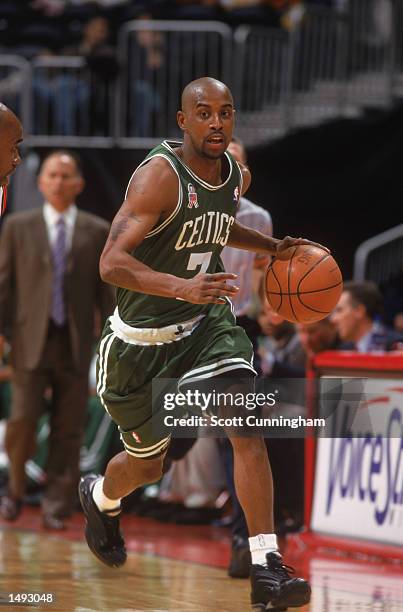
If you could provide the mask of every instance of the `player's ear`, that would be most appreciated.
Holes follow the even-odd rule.
[[[177,121],[178,125],[181,130],[185,130],[186,129],[185,122],[186,124],[185,116],[184,112],[180,110],[180,111],[177,112]]]

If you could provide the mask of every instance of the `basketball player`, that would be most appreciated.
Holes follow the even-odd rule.
[[[9,176],[16,170],[21,161],[18,145],[23,141],[23,130],[21,122],[12,111],[0,102],[0,218],[4,213],[6,208],[7,192],[7,188],[9,181]],[[4,339],[0,334],[0,361],[2,361],[4,349]]]
[[[126,562],[126,552],[119,526],[121,499],[140,486],[160,479],[164,455],[171,439],[156,435],[152,428],[151,387],[153,378],[180,378],[181,391],[189,381],[208,379],[215,384],[221,375],[232,378],[246,393],[255,374],[252,364],[252,346],[243,329],[236,325],[229,299],[237,294],[236,275],[222,272],[220,253],[225,244],[264,254],[279,255],[293,244],[312,244],[308,240],[289,238],[278,240],[241,225],[234,220],[239,199],[248,187],[251,179],[248,168],[236,163],[226,150],[232,136],[234,120],[234,106],[231,92],[223,83],[211,78],[202,78],[187,84],[182,95],[182,108],[177,114],[178,123],[184,134],[183,142],[164,142],[148,154],[131,178],[124,201],[114,220],[100,263],[101,278],[117,287],[118,308],[106,325],[99,349],[98,393],[104,405],[119,427],[125,450],[110,460],[104,477],[89,475],[80,480],[79,493],[87,523],[86,538],[91,551],[107,566],[118,567]],[[262,439],[230,435],[234,451],[236,490],[248,523],[252,561],[252,605],[257,609],[286,609],[288,605],[301,606],[310,600],[310,585],[302,578],[291,578],[278,551],[273,525],[273,484],[265,445]]]
[[[0,102],[0,216],[4,213],[6,205],[7,186],[9,181],[9,177],[15,170],[21,161],[18,146],[22,141],[22,127],[21,123],[14,113]]]

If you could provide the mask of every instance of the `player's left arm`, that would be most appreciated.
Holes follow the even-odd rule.
[[[315,246],[330,252],[327,248],[318,243],[302,238],[295,238],[288,236],[281,240],[266,235],[258,231],[242,225],[235,220],[230,233],[227,245],[230,246],[263,254],[267,254],[281,257],[283,254],[287,259],[292,254],[286,251],[291,247],[303,244]]]

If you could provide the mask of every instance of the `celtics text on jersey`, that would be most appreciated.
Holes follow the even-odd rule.
[[[221,185],[210,185],[195,174],[174,151],[182,144],[179,142],[165,141],[150,152],[134,173],[155,157],[162,157],[170,164],[178,179],[179,193],[176,207],[170,216],[158,224],[147,234],[143,241],[132,253],[133,257],[157,271],[188,279],[200,272],[214,273],[224,271],[220,255],[228,240],[235,218],[242,187],[242,175],[238,165],[228,152],[223,157],[223,165],[224,177]],[[137,327],[161,327],[187,320],[207,311],[211,305],[195,304],[176,299],[148,295],[122,288],[118,288],[117,295],[119,316],[125,323]]]

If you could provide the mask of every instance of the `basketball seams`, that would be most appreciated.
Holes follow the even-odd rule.
[[[297,291],[298,296],[300,292],[299,288],[303,280],[317,267],[331,255],[329,254],[325,254],[323,258],[316,262],[301,278],[298,283],[297,290]]]
[[[309,306],[303,302],[299,294],[298,296],[297,296],[302,306],[307,309],[313,312],[320,314],[329,315],[329,313],[328,311],[324,311],[318,310],[314,308],[311,306]],[[302,295],[304,295],[303,293]]]
[[[315,313],[329,315],[331,311],[322,311],[308,305],[302,300],[301,295],[303,296],[314,292],[303,292],[299,294],[298,295],[298,299],[301,305],[305,308]],[[341,282],[336,285],[335,287],[336,287],[343,284],[342,280]],[[326,290],[322,289],[321,292]]]
[[[330,254],[315,248],[312,254],[314,259],[298,258],[309,251],[306,245],[294,245],[292,253],[288,260],[275,258],[266,270],[266,296],[271,307],[281,316],[287,320],[297,323],[304,322],[308,323],[323,319],[329,314],[334,306],[333,302],[339,297],[342,290],[343,282],[340,270]],[[310,263],[310,268],[306,271],[306,265]],[[324,287],[320,287],[321,282],[327,285]],[[339,275],[333,274],[339,269]],[[298,280],[299,274],[303,275]],[[322,262],[327,262],[322,266]],[[271,271],[273,276],[269,276]]]
[[[314,293],[318,293],[338,287],[338,286],[343,284],[343,281],[339,281],[339,282],[333,285],[332,285],[318,289],[305,291],[300,291],[292,292],[288,295],[305,295]],[[275,295],[279,295],[279,293],[274,291],[269,291],[268,293]]]
[[[281,285],[278,279],[272,266],[273,266],[274,260],[270,265],[267,270],[266,277],[266,284],[265,282],[266,288],[266,292],[269,296],[270,293],[275,293],[273,292],[268,292],[267,289],[267,278],[269,274],[270,270],[272,272],[273,276],[276,281],[278,285],[280,290],[279,294],[275,294],[280,296],[280,303],[278,307],[278,309],[280,309],[282,305],[283,294],[281,290]]]
[[[297,323],[299,320],[294,310],[291,297],[291,281],[292,263],[295,255],[298,249],[298,246],[296,246],[292,255],[288,263],[288,297],[292,313]]]
[[[303,307],[315,313],[320,314],[328,315],[329,313],[328,311],[324,311],[318,310],[312,307],[305,304],[301,297],[309,292],[300,292],[300,286],[303,280],[315,269],[325,260],[330,257],[330,254],[325,254],[324,257],[315,263],[310,269],[310,270],[305,273],[303,277],[299,280],[297,288],[297,296],[298,300]],[[341,280],[336,286],[343,284]],[[325,288],[319,291],[323,291],[327,289]]]

